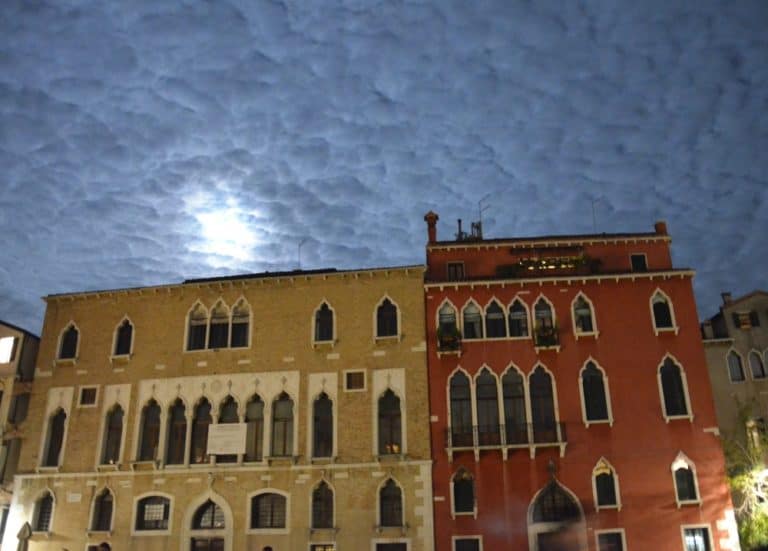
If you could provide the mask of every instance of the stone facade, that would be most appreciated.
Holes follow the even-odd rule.
[[[424,339],[423,266],[353,271],[298,272],[191,281],[179,285],[49,296],[29,416],[22,428],[26,444],[22,450],[5,546],[15,546],[15,535],[25,521],[34,527],[42,496],[51,495],[54,503],[48,530],[34,532],[29,543],[32,550],[80,550],[106,541],[112,550],[189,550],[197,537],[199,549],[298,551],[337,549],[376,551],[378,543],[404,543],[407,551],[432,551],[433,533],[427,378]],[[246,402],[256,395],[263,401],[263,451],[257,460],[240,454],[229,464],[190,450],[195,412],[206,399],[214,425],[228,396],[237,404],[236,422],[246,422]],[[190,350],[193,311],[228,312],[235,306],[251,313],[246,347]],[[312,457],[313,402],[323,391],[333,403],[333,452],[329,458]],[[400,399],[401,440],[394,449],[378,449],[378,399],[389,389]],[[267,492],[285,497],[286,522],[281,526],[251,529],[251,497]],[[152,494],[169,499],[168,527],[157,530],[137,530],[137,501]],[[140,460],[142,412],[152,399],[161,408],[159,442],[151,460]],[[334,514],[331,529],[312,529],[312,492],[322,480],[333,490]],[[292,402],[292,426],[279,443],[291,451],[274,455],[270,433],[275,403],[283,395]],[[403,519],[395,526],[381,526],[379,491],[390,479],[400,488]],[[177,400],[185,406],[186,434],[183,462],[171,464],[167,450],[173,446],[169,414]],[[397,307],[397,335],[376,339],[376,310],[386,297]],[[225,527],[193,531],[193,515],[210,498],[220,509]],[[94,526],[94,499],[106,489],[112,494],[113,512],[109,530]],[[319,342],[314,339],[315,312],[325,302],[333,312],[333,338]],[[51,422],[61,411],[66,417],[61,454],[51,467]],[[116,350],[119,328],[127,319],[133,328],[129,353]],[[119,448],[109,452],[110,415],[120,407]],[[61,358],[69,326],[77,329],[73,358]],[[347,371],[364,371],[363,388],[347,389]]]

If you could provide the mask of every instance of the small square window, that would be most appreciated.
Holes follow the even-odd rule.
[[[447,279],[450,281],[460,281],[465,278],[464,267],[464,262],[447,262]]]
[[[312,544],[310,548],[310,551],[335,551],[335,545],[333,544]]]
[[[684,528],[683,539],[684,539],[685,551],[711,551],[709,528],[705,527]]]
[[[79,400],[78,405],[82,407],[96,406],[98,387],[81,387],[80,389]]]
[[[631,268],[633,272],[645,272],[648,270],[647,263],[647,258],[645,254],[630,254]]]
[[[345,391],[360,391],[365,390],[365,371],[349,371],[345,373]]]
[[[480,551],[480,538],[458,538],[454,540],[454,551]]]
[[[623,536],[622,531],[606,531],[598,534],[597,538],[598,546],[598,551],[625,551]]]

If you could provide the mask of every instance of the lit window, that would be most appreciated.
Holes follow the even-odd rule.
[[[684,528],[683,538],[684,538],[685,551],[711,551],[709,528],[705,527],[695,527],[691,528]]]
[[[9,363],[14,361],[16,352],[17,338],[12,336],[0,338],[0,363]]]

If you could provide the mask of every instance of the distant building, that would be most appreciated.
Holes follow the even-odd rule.
[[[20,428],[25,439],[3,549],[16,549],[16,535],[26,521],[32,526],[29,550],[50,550],[235,551],[431,551],[433,538],[427,378],[424,341],[423,266],[345,271],[304,271],[194,280],[175,285],[48,296],[35,384],[28,419]]]
[[[459,230],[454,240],[437,241],[437,214],[427,213],[428,236],[425,294],[432,439],[436,548],[441,551],[550,550],[666,550],[703,551],[740,549],[726,477],[692,289],[692,271],[672,267],[666,224],[657,222],[653,233],[483,239],[481,226],[473,223],[470,235]]]
[[[16,473],[22,441],[22,436],[17,426],[26,419],[39,342],[39,338],[30,332],[0,320],[0,440],[1,444],[0,449],[0,542],[3,536],[7,522],[13,487],[13,478]]]

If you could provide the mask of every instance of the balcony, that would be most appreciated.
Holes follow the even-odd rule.
[[[556,325],[546,326],[537,325],[537,326],[534,330],[534,345],[537,351],[541,350],[554,349],[559,352],[560,347],[558,327]]]
[[[600,273],[602,263],[600,259],[591,257],[583,252],[583,247],[554,247],[550,248],[535,249],[534,255],[518,259],[516,263],[499,265],[496,268],[496,277],[500,279],[510,279],[572,275],[592,275]]]
[[[443,354],[460,354],[461,350],[461,336],[456,326],[442,326],[437,331],[438,351],[438,355]]]
[[[522,423],[479,426],[453,428],[449,427],[445,431],[446,450],[451,461],[455,452],[466,451],[473,451],[476,459],[479,460],[480,451],[487,450],[501,450],[506,461],[510,449],[529,449],[531,458],[535,457],[536,448],[545,447],[559,447],[561,456],[563,456],[567,442],[567,437],[565,423],[559,422],[544,422],[542,423]]]

